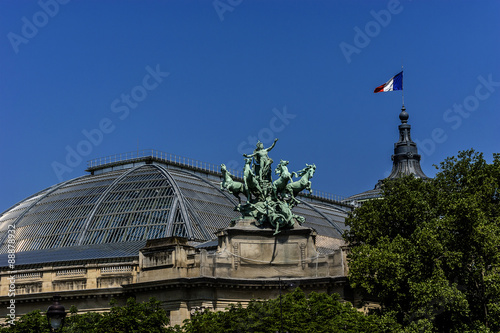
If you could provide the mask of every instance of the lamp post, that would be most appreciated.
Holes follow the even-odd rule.
[[[58,295],[54,295],[53,298],[53,304],[49,306],[46,313],[49,323],[51,327],[54,331],[62,327],[66,316],[65,308],[58,301],[62,298]]]

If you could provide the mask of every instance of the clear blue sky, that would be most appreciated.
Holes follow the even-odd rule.
[[[59,182],[84,175],[87,160],[113,154],[151,148],[215,164],[238,162],[242,166],[242,152],[251,152],[258,137],[269,147],[274,136],[280,139],[270,156],[276,161],[288,159],[294,171],[311,162],[317,165],[312,188],[346,196],[370,189],[391,171],[393,144],[397,141],[402,92],[373,93],[373,89],[400,71],[403,61],[405,104],[410,117],[413,139],[419,142],[423,170],[429,177],[435,174],[434,165],[461,150],[475,148],[491,160],[492,153],[500,151],[500,1],[321,1],[266,1],[246,0],[194,1],[34,1],[2,0],[0,4],[0,45],[1,179],[0,212],[36,192]],[[67,163],[68,150],[81,151],[80,158]]]

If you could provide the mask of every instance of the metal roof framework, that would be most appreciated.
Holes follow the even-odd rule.
[[[15,228],[15,252],[19,257],[26,256],[26,263],[43,260],[34,257],[44,257],[45,262],[52,260],[70,260],[72,255],[81,259],[93,259],[96,253],[90,248],[99,248],[103,258],[110,255],[106,248],[113,249],[120,245],[143,243],[147,240],[174,236],[187,238],[198,243],[214,240],[217,230],[228,227],[231,220],[240,216],[234,210],[235,200],[219,188],[220,175],[213,171],[205,172],[201,169],[147,158],[136,159],[128,165],[121,161],[117,164],[104,164],[91,170],[92,174],[80,177],[52,186],[18,203],[0,215],[0,257],[8,253],[8,228]],[[306,225],[313,228],[325,237],[340,238],[344,226],[343,222],[346,212],[339,210],[337,201],[325,206],[321,200],[309,197],[305,203],[295,208],[297,214],[306,216]],[[133,245],[133,251],[138,256],[138,249]]]

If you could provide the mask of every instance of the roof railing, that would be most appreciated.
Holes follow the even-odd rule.
[[[103,167],[109,164],[128,162],[132,162],[139,159],[143,159],[149,157],[171,164],[185,166],[213,173],[220,174],[220,165],[204,162],[181,156],[152,149],[143,149],[140,150],[123,153],[92,159],[87,162],[87,167],[90,169],[94,169],[102,166]],[[234,177],[241,178],[243,177],[243,172],[236,170],[228,170]]]
[[[312,188],[311,195],[319,198],[328,200],[333,201],[340,202],[344,202],[347,198],[342,196],[326,192],[313,189]]]
[[[140,150],[134,151],[111,155],[90,160],[86,163],[89,169],[94,169],[112,164],[130,162],[150,157],[168,164],[178,165],[192,168],[211,173],[220,174],[220,165],[200,161],[189,158],[152,149],[144,149]],[[313,189],[311,195],[317,198],[342,203],[348,198],[341,196],[326,192]],[[228,170],[232,176],[243,180],[243,172],[236,170]]]

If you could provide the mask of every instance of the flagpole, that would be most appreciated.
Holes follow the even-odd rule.
[[[404,109],[404,89],[402,89],[402,106]]]
[[[404,86],[403,88],[404,83],[402,83],[402,108],[404,108]],[[401,69],[402,67],[402,73],[403,71],[403,63],[402,61],[402,65]]]

